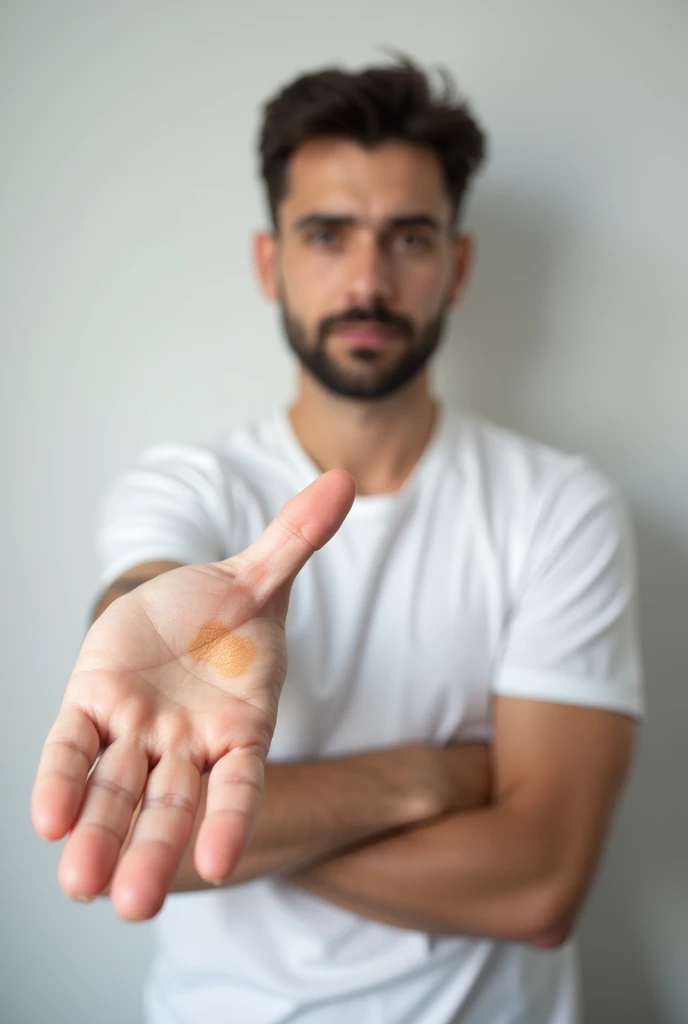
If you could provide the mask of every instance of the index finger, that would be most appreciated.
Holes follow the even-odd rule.
[[[60,712],[46,739],[39,762],[31,799],[31,816],[33,825],[38,834],[49,840],[62,839],[76,819],[83,800],[88,776],[100,750],[100,736],[95,725],[85,712],[72,708]]]

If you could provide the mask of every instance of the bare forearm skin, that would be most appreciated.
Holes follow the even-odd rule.
[[[318,859],[370,838],[375,837],[424,819],[430,807],[418,794],[400,792],[392,783],[379,755],[370,754],[330,761],[266,764],[264,801],[255,828],[246,850],[226,885],[242,884],[262,875],[294,871]],[[202,796],[195,829],[172,887],[173,892],[193,891],[209,886],[198,874],[193,863],[193,850],[196,832],[204,816],[207,780],[204,775]]]
[[[300,763],[266,764],[265,798],[252,838],[227,885],[241,884],[266,874],[290,875],[326,857],[398,833],[411,826],[436,819],[450,808],[481,806],[489,796],[486,753],[482,746],[473,744],[444,751],[418,745],[372,751],[353,756]],[[174,892],[207,888],[207,883],[199,877],[193,865],[193,836],[172,887]],[[204,814],[205,787],[196,821],[197,828]],[[441,783],[435,764],[443,763]],[[425,762],[429,771],[421,770]]]
[[[637,727],[630,717],[599,709],[500,696],[493,705],[495,777],[493,802],[487,808],[457,813],[318,864],[291,880],[316,895],[361,915],[401,927],[439,934],[469,935],[549,947],[559,945],[569,937],[592,880],[631,761]]]
[[[395,926],[437,934],[459,934],[525,942],[540,936],[549,924],[551,898],[548,889],[548,868],[538,836],[529,836],[526,824],[502,808],[449,815],[440,821],[406,831],[403,835],[391,837],[312,866],[288,880],[320,897],[356,913]]]

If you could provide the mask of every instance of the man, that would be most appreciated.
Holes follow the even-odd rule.
[[[104,591],[43,753],[33,795],[34,826],[48,839],[69,835],[59,867],[60,884],[75,899],[106,893],[125,919],[157,918],[160,948],[145,995],[149,1022],[272,1024],[402,1024],[571,1024],[579,1015],[573,930],[631,761],[635,724],[643,710],[635,624],[633,555],[625,514],[613,487],[586,462],[440,405],[431,392],[428,367],[450,306],[460,301],[473,262],[474,242],[459,226],[468,183],[484,158],[483,132],[449,90],[437,98],[419,68],[402,61],[356,74],[327,69],[292,81],[266,108],[260,149],[273,226],[256,238],[255,259],[264,294],[280,304],[287,339],[300,361],[299,395],[289,408],[206,445],[160,445],[147,450],[106,496],[99,536]]]

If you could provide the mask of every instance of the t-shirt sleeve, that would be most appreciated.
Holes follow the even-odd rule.
[[[229,495],[219,458],[212,450],[200,446],[167,444],[152,446],[140,455],[134,468],[118,477],[106,491],[100,505],[95,544],[100,566],[98,589],[103,590],[123,571],[143,562],[165,560],[188,564],[221,560],[230,554],[230,524]]]
[[[493,684],[494,693],[618,710],[637,718],[645,715],[642,668],[637,631],[635,547],[629,515],[619,492],[600,474],[581,459],[552,490],[537,516],[507,628]]]

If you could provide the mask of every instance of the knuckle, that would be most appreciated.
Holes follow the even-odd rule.
[[[147,795],[144,799],[142,806],[142,813],[147,810],[179,810],[191,816],[195,814],[195,807],[189,799],[181,794],[169,791],[158,795]]]
[[[136,801],[130,790],[120,783],[111,779],[94,777],[89,788],[93,790],[103,790],[120,799],[124,800],[132,809],[136,805]]]
[[[302,525],[292,519],[282,510],[278,515],[276,521],[288,536],[298,541],[298,543],[307,546],[311,551],[315,550],[314,546],[305,535]]]
[[[85,758],[89,766],[93,760],[85,745],[70,737],[56,737],[47,741],[45,744],[45,750],[53,750],[56,748],[65,748]]]
[[[223,786],[228,785],[233,787],[237,785],[243,785],[254,789],[260,793],[262,793],[262,789],[258,782],[249,776],[243,775],[231,775],[224,778],[220,781],[219,785]]]

